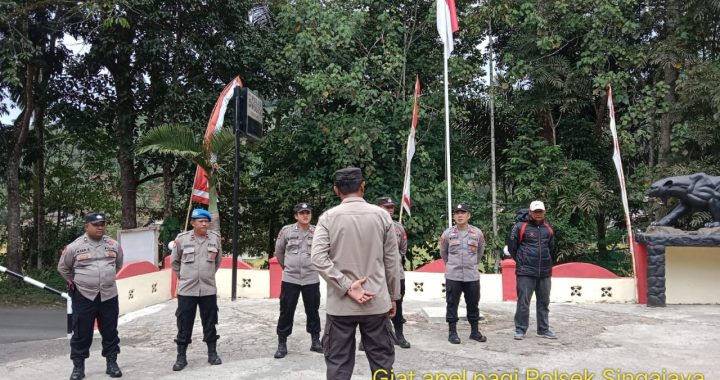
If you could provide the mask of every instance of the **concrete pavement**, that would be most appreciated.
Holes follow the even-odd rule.
[[[413,346],[409,349],[396,348],[396,379],[494,379],[561,380],[563,374],[580,373],[576,378],[623,380],[653,379],[652,374],[663,375],[658,380],[669,380],[674,372],[686,377],[701,373],[705,379],[720,379],[720,305],[693,305],[656,308],[627,304],[550,304],[550,322],[560,339],[550,340],[530,334],[522,341],[513,340],[514,303],[480,303],[485,318],[480,328],[488,338],[486,344],[468,340],[469,328],[466,322],[459,322],[460,346],[447,343],[447,324],[429,322],[422,309],[443,307],[444,302],[406,302],[404,307],[408,321],[404,333]],[[223,298],[219,302],[220,314],[218,330],[221,337],[217,347],[224,364],[211,367],[207,362],[205,345],[201,341],[201,326],[197,318],[193,342],[188,351],[189,366],[181,372],[171,371],[175,356],[175,300],[123,316],[120,325],[121,351],[119,362],[126,379],[321,379],[325,377],[324,356],[309,351],[310,337],[305,331],[303,307],[298,304],[293,335],[288,338],[289,356],[279,360],[272,357],[276,347],[275,326],[278,314],[278,299],[241,299],[234,302]],[[72,371],[67,338],[0,343],[0,376],[4,379],[66,379]],[[104,379],[104,361],[100,354],[100,338],[96,336],[86,367],[87,379]],[[353,379],[372,378],[364,353],[357,353]],[[530,332],[534,333],[534,311],[532,311]]]

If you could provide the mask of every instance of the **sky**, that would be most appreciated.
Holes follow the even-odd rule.
[[[59,43],[63,44],[76,55],[81,55],[87,53],[90,47],[81,40],[77,40],[69,35],[65,35]],[[6,94],[2,94],[2,104],[8,106],[9,110],[9,114],[0,114],[0,122],[3,124],[12,124],[20,113],[20,110],[16,104],[5,96]]]

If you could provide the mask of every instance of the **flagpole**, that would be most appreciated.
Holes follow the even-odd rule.
[[[444,58],[444,86],[445,108],[445,133],[446,155],[447,190],[447,200],[448,222],[448,227],[452,227],[452,202],[451,175],[450,152],[450,139],[449,116],[449,108],[448,63],[448,57],[443,54]]]
[[[404,209],[404,197],[405,185],[407,181],[408,175],[408,166],[407,161],[408,163],[407,156],[406,158],[405,171],[403,183],[403,189],[401,194],[400,205],[400,210],[398,223],[402,224],[403,213]]]
[[[637,270],[635,261],[634,242],[630,215],[624,176],[620,151],[619,142],[615,118],[614,106],[612,98],[612,89],[610,83],[606,84],[608,110],[610,119],[610,127],[613,138],[613,159],[618,176],[619,184],[621,192],[621,199],[623,206],[628,236],[628,242],[633,269],[633,277],[635,285],[635,290],[636,300],[639,300],[637,284]]]
[[[187,214],[185,224],[183,231],[187,231],[188,225],[189,220],[192,206],[192,192],[189,198],[189,201]]]

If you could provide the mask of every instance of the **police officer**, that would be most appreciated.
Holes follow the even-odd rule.
[[[119,311],[118,296],[116,284],[116,274],[123,266],[123,253],[118,242],[105,235],[106,219],[103,213],[90,213],[85,216],[85,233],[64,249],[58,264],[58,270],[68,283],[72,299],[72,313],[73,335],[70,342],[72,359],[74,366],[70,379],[75,380],[84,378],[84,360],[89,357],[89,350],[92,344],[94,323],[97,318],[98,329],[102,337],[102,354],[106,359],[106,373],[112,377],[121,377],[122,373],[117,363],[117,356],[120,351],[117,327]]]
[[[274,355],[275,358],[284,358],[287,354],[287,338],[292,332],[294,313],[301,293],[307,318],[306,331],[311,334],[311,342],[310,351],[323,353],[322,345],[319,338],[321,327],[319,312],[320,300],[319,277],[317,272],[310,260],[310,252],[315,226],[310,224],[312,216],[312,208],[308,203],[304,202],[294,206],[293,210],[296,223],[284,226],[277,237],[274,254],[283,269],[283,275],[280,296],[280,313],[277,326],[278,348]]]
[[[403,335],[403,329],[404,319],[403,315],[402,302],[405,292],[405,284],[404,269],[406,260],[407,246],[407,235],[404,227],[399,221],[393,221],[394,230],[398,243],[398,250],[401,261],[400,272],[401,298],[396,301],[396,313],[392,320],[395,332],[396,342],[401,348],[411,348],[410,344]],[[385,196],[377,198],[377,205],[384,209],[390,214],[391,218],[394,216],[395,208],[395,204],[391,197]]]
[[[449,325],[448,341],[453,344],[462,343],[457,333],[458,309],[461,294],[463,292],[467,309],[467,318],[471,326],[471,333],[469,338],[481,342],[486,342],[486,337],[481,334],[478,327],[479,319],[479,308],[480,288],[478,266],[483,256],[485,242],[483,234],[480,229],[468,223],[471,216],[470,207],[467,203],[459,203],[453,207],[453,217],[455,225],[445,230],[440,239],[440,254],[446,265],[445,275],[446,281],[446,300],[447,304],[446,319]]]
[[[222,259],[221,239],[220,234],[215,231],[208,230],[211,219],[210,213],[203,209],[193,209],[191,216],[192,230],[181,233],[176,238],[171,257],[172,268],[179,280],[177,293],[178,305],[176,313],[178,330],[176,339],[178,355],[172,370],[179,371],[187,366],[186,352],[191,340],[192,332],[197,308],[199,307],[203,330],[203,340],[208,346],[208,362],[212,365],[218,365],[222,362],[216,351],[216,344],[218,337],[216,327],[218,322],[217,291],[215,280],[215,275],[220,266]]]
[[[360,168],[346,168],[336,171],[333,189],[337,196],[342,200],[341,204],[328,210],[321,215],[315,230],[311,251],[311,261],[327,284],[327,314],[323,341],[327,379],[344,380],[351,378],[355,361],[355,333],[359,324],[372,374],[392,373],[395,356],[391,333],[385,322],[395,315],[396,301],[400,299],[400,263],[392,220],[388,214],[377,206],[368,204],[363,198],[365,187]]]

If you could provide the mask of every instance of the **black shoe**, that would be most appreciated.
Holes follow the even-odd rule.
[[[448,340],[451,344],[460,344],[461,342],[456,330],[456,323],[449,323],[449,327]]]
[[[410,343],[408,342],[404,336],[403,331],[403,327],[404,326],[400,325],[395,328],[395,330],[396,344],[402,348],[406,349],[411,347]]]
[[[208,362],[212,365],[218,365],[222,364],[222,362],[216,351],[216,341],[211,341],[213,342],[207,342],[208,350]]]
[[[117,355],[115,354],[111,355],[106,358],[106,374],[113,378],[117,378],[122,377],[122,373],[117,363]]]
[[[487,338],[480,333],[478,323],[476,320],[475,322],[471,322],[471,333],[469,337],[471,339],[480,342],[486,342]]]
[[[323,347],[321,342],[319,338],[319,333],[315,333],[311,334],[311,343],[310,350],[314,352],[323,353]]]
[[[278,340],[278,346],[277,350],[274,355],[274,358],[278,359],[283,358],[287,355],[288,351],[287,350],[286,339],[288,338],[284,337],[279,337]]]
[[[178,353],[177,356],[176,361],[172,367],[173,371],[180,371],[184,369],[187,365],[188,363],[186,357],[186,351],[188,346],[186,345],[182,345],[178,344],[177,349]]]
[[[84,378],[85,377],[84,370],[84,360],[73,360],[74,365],[70,378],[70,380],[80,380]]]
[[[486,342],[487,340],[486,336],[483,335],[478,331],[474,332],[471,332],[470,336],[469,337],[470,339],[475,340],[479,342]]]

